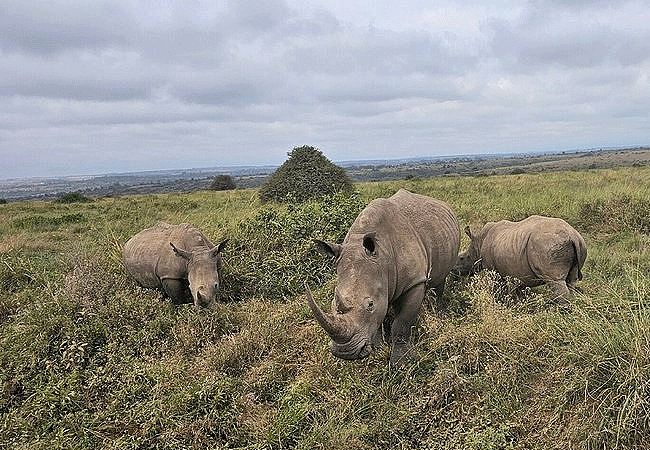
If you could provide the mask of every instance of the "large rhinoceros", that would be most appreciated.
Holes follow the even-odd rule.
[[[478,234],[472,234],[470,228],[466,226],[465,231],[471,241],[469,249],[460,254],[454,272],[464,276],[483,268],[495,270],[501,275],[514,277],[522,281],[523,285],[530,287],[546,284],[550,287],[557,299],[570,300],[577,281],[582,279],[581,269],[587,257],[585,241],[577,231],[562,219],[534,215],[518,222],[504,221],[486,223]]]
[[[317,321],[331,337],[330,351],[342,359],[360,359],[368,356],[375,345],[380,344],[382,324],[390,328],[391,344],[391,364],[399,363],[409,350],[411,330],[416,321],[424,298],[427,285],[434,287],[438,303],[442,298],[446,277],[455,264],[460,242],[459,222],[451,207],[444,202],[401,189],[389,199],[375,199],[360,213],[349,230],[342,245],[314,239],[318,251],[336,258],[337,281],[331,313],[324,312],[315,302],[308,287],[307,299]]]
[[[219,270],[221,263],[221,255],[227,240],[215,246],[203,233],[189,224],[185,223],[176,226],[161,222],[138,233],[125,243],[123,251],[123,262],[128,273],[143,287],[161,289],[177,304],[193,302],[196,307],[211,306],[216,300],[219,289]]]

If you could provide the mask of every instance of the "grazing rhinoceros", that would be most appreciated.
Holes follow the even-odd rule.
[[[360,213],[349,230],[342,245],[314,239],[317,248],[321,253],[335,257],[338,278],[330,313],[323,312],[316,304],[307,286],[307,299],[317,321],[331,337],[330,350],[335,356],[349,360],[367,357],[375,345],[380,344],[382,323],[390,330],[392,348],[390,360],[391,364],[399,363],[409,350],[409,339],[425,295],[427,284],[434,286],[437,302],[441,302],[446,277],[455,264],[460,242],[459,223],[453,210],[444,202],[401,189],[389,199],[375,199]]]
[[[162,222],[138,233],[125,243],[123,251],[123,259],[126,270],[141,286],[149,288],[160,288],[177,304],[193,302],[195,306],[210,306],[215,302],[219,289],[219,270],[221,263],[221,254],[227,240],[215,246],[197,229],[186,223],[174,226]]]
[[[522,281],[524,285],[529,287],[547,284],[559,299],[569,300],[572,296],[571,290],[575,290],[577,281],[582,279],[581,269],[587,256],[585,241],[577,231],[562,219],[533,215],[517,223],[505,220],[487,223],[477,235],[472,234],[469,227],[464,228],[471,241],[468,251],[460,254],[454,272],[464,276],[483,268],[495,270],[501,275],[514,277]]]

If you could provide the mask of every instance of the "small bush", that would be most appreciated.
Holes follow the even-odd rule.
[[[46,291],[56,284],[61,275],[62,265],[56,252],[45,250],[36,251],[32,250],[21,250],[8,252],[0,254],[0,324],[32,302],[41,292]]]
[[[274,201],[287,203],[292,202],[301,202],[311,199],[316,199],[342,191],[348,193],[353,190],[352,182],[343,169],[337,166],[330,161],[316,148],[309,146],[295,147],[289,154],[289,158],[273,173],[269,179],[259,190],[259,195],[262,202]]]
[[[73,203],[84,203],[93,202],[90,198],[85,196],[79,192],[70,192],[72,193],[67,193],[54,200],[54,203],[68,204]]]
[[[19,218],[13,220],[12,224],[15,228],[35,232],[45,232],[58,230],[60,227],[72,224],[77,224],[88,221],[87,219],[82,213],[71,213],[58,216],[46,216],[38,214]]]
[[[585,230],[592,231],[610,233],[619,233],[622,231],[628,231],[639,232],[645,234],[650,234],[650,200],[639,198],[635,198],[626,195],[622,195],[611,199],[597,199],[582,205],[579,216],[580,224]]]
[[[236,188],[236,184],[232,176],[228,175],[219,175],[215,177],[210,186],[210,189],[219,191],[226,190],[232,190]]]

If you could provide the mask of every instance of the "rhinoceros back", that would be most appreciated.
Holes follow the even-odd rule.
[[[525,285],[534,286],[542,283],[543,279],[552,279],[559,278],[555,272],[565,275],[572,264],[576,264],[578,274],[586,257],[586,248],[582,236],[572,227],[562,219],[535,215],[518,222],[503,221],[486,224],[481,233],[481,254],[485,268],[497,270],[501,274],[515,277],[523,281]]]
[[[441,284],[455,265],[460,245],[460,239],[459,222],[453,210],[446,202],[422,195],[414,194],[404,190],[400,190],[391,198],[403,215],[411,225],[414,233],[418,236],[425,248],[429,270],[428,274],[431,285]]]
[[[349,234],[365,231],[381,230],[379,234],[384,234],[392,243],[399,281],[395,291],[399,293],[428,276],[431,286],[441,285],[455,264],[460,244],[460,234],[458,221],[455,214],[449,205],[442,201],[401,189],[388,199],[374,199],[353,224]]]
[[[150,228],[145,229],[134,236],[125,243],[123,253],[123,259],[126,270],[141,286],[152,288],[161,288],[161,279],[168,278],[187,278],[187,267],[186,262],[175,254],[170,244],[171,241],[179,248],[190,251],[198,247],[212,248],[212,244],[201,232],[189,224],[171,225],[162,222]]]

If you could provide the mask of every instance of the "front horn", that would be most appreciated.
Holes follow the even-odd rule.
[[[315,303],[309,286],[305,283],[308,304],[320,326],[323,328],[334,341],[340,344],[347,342],[349,339],[349,335],[348,328],[344,321],[340,318],[336,318],[330,313],[326,313]]]

